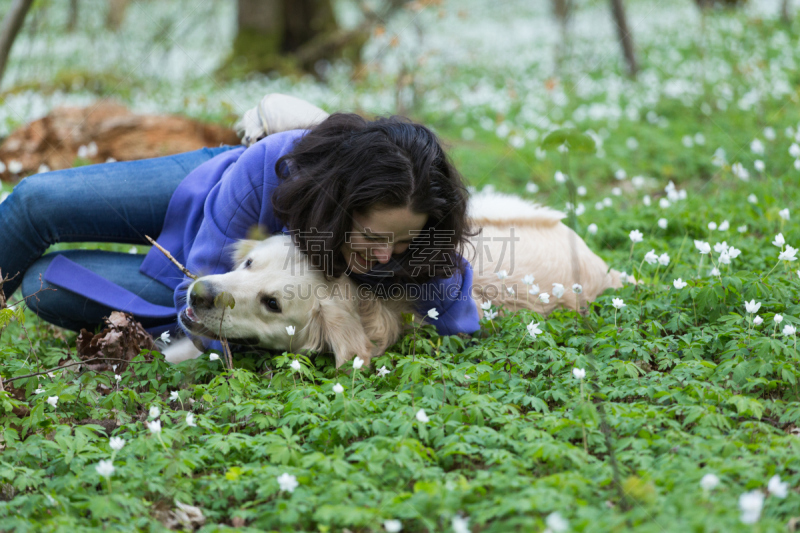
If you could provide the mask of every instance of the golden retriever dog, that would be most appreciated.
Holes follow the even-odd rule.
[[[402,313],[413,310],[413,302],[377,298],[346,276],[327,281],[322,272],[309,268],[307,257],[296,247],[289,236],[277,235],[262,241],[240,241],[234,253],[236,269],[228,273],[201,277],[188,288],[188,307],[179,317],[180,325],[192,335],[214,339],[226,338],[230,343],[277,350],[309,351],[333,351],[337,367],[358,356],[367,364],[399,338],[403,331]],[[476,250],[471,261],[473,269],[473,295],[479,313],[483,314],[482,303],[489,301],[508,310],[531,309],[546,315],[559,306],[581,311],[604,290],[621,287],[620,274],[608,268],[577,234],[561,222],[565,215],[514,196],[485,191],[471,197],[469,211],[474,226],[483,230],[471,240]],[[201,352],[187,339],[181,339],[163,349],[167,361],[176,362],[197,357]],[[537,295],[527,294],[531,286],[525,276],[532,276],[541,293],[550,293],[549,303],[543,303]],[[565,292],[560,298],[553,294],[554,283],[563,286]],[[295,328],[292,337],[287,332],[287,327]],[[582,288],[572,291],[576,283]]]
[[[258,348],[280,350],[334,352],[337,368],[354,357],[360,357],[367,365],[374,355],[380,354],[399,337],[402,331],[402,314],[413,310],[410,302],[379,299],[346,276],[327,281],[322,271],[310,269],[307,258],[293,242],[290,236],[274,235],[262,241],[243,240],[238,243],[234,253],[235,269],[228,273],[201,277],[192,283],[187,290],[187,306],[178,318],[180,326],[194,336],[218,340],[224,337],[231,343]],[[172,343],[162,350],[167,361],[174,363],[199,356],[202,352],[186,337]],[[293,328],[291,336],[286,328]]]
[[[485,190],[470,197],[469,214],[474,228],[482,228],[481,233],[471,239],[476,253],[471,262],[474,273],[474,296],[479,307],[479,300],[490,301],[499,307],[501,303],[507,310],[530,309],[546,315],[558,307],[565,307],[581,312],[586,309],[586,305],[607,289],[621,287],[620,273],[609,269],[605,262],[590,250],[584,241],[571,229],[561,222],[565,214],[527,201],[516,196]],[[538,296],[542,293],[548,293],[549,303],[542,302]],[[538,294],[528,294],[533,284],[538,287]],[[564,290],[563,296],[557,297],[559,284]]]

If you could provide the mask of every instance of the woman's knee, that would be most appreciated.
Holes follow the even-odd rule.
[[[46,222],[48,213],[54,205],[60,204],[64,201],[63,194],[63,187],[59,187],[58,181],[48,174],[58,174],[63,171],[57,171],[50,173],[37,174],[27,177],[15,186],[12,192],[6,200],[8,208],[12,209],[12,216],[21,218],[35,224],[39,222]]]

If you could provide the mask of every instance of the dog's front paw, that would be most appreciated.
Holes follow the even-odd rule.
[[[173,342],[162,351],[166,361],[170,363],[178,363],[186,360],[198,358],[203,352],[198,349],[190,338],[184,337]]]

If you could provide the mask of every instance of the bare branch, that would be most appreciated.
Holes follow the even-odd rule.
[[[188,277],[194,280],[198,279],[196,275],[193,274],[172,256],[170,252],[165,249],[149,236],[145,235],[146,239],[154,246],[158,249],[172,262]]]
[[[2,80],[3,75],[12,46],[23,24],[26,15],[33,3],[33,0],[15,0],[3,21],[2,29],[0,27],[0,83]]]

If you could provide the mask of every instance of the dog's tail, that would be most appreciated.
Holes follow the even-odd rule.
[[[514,195],[499,193],[487,188],[480,192],[473,194],[470,199],[468,207],[468,214],[472,221],[474,226],[478,227],[490,224],[498,226],[504,226],[508,225],[519,226],[534,225],[553,226],[567,216],[563,213],[531,202]]]

